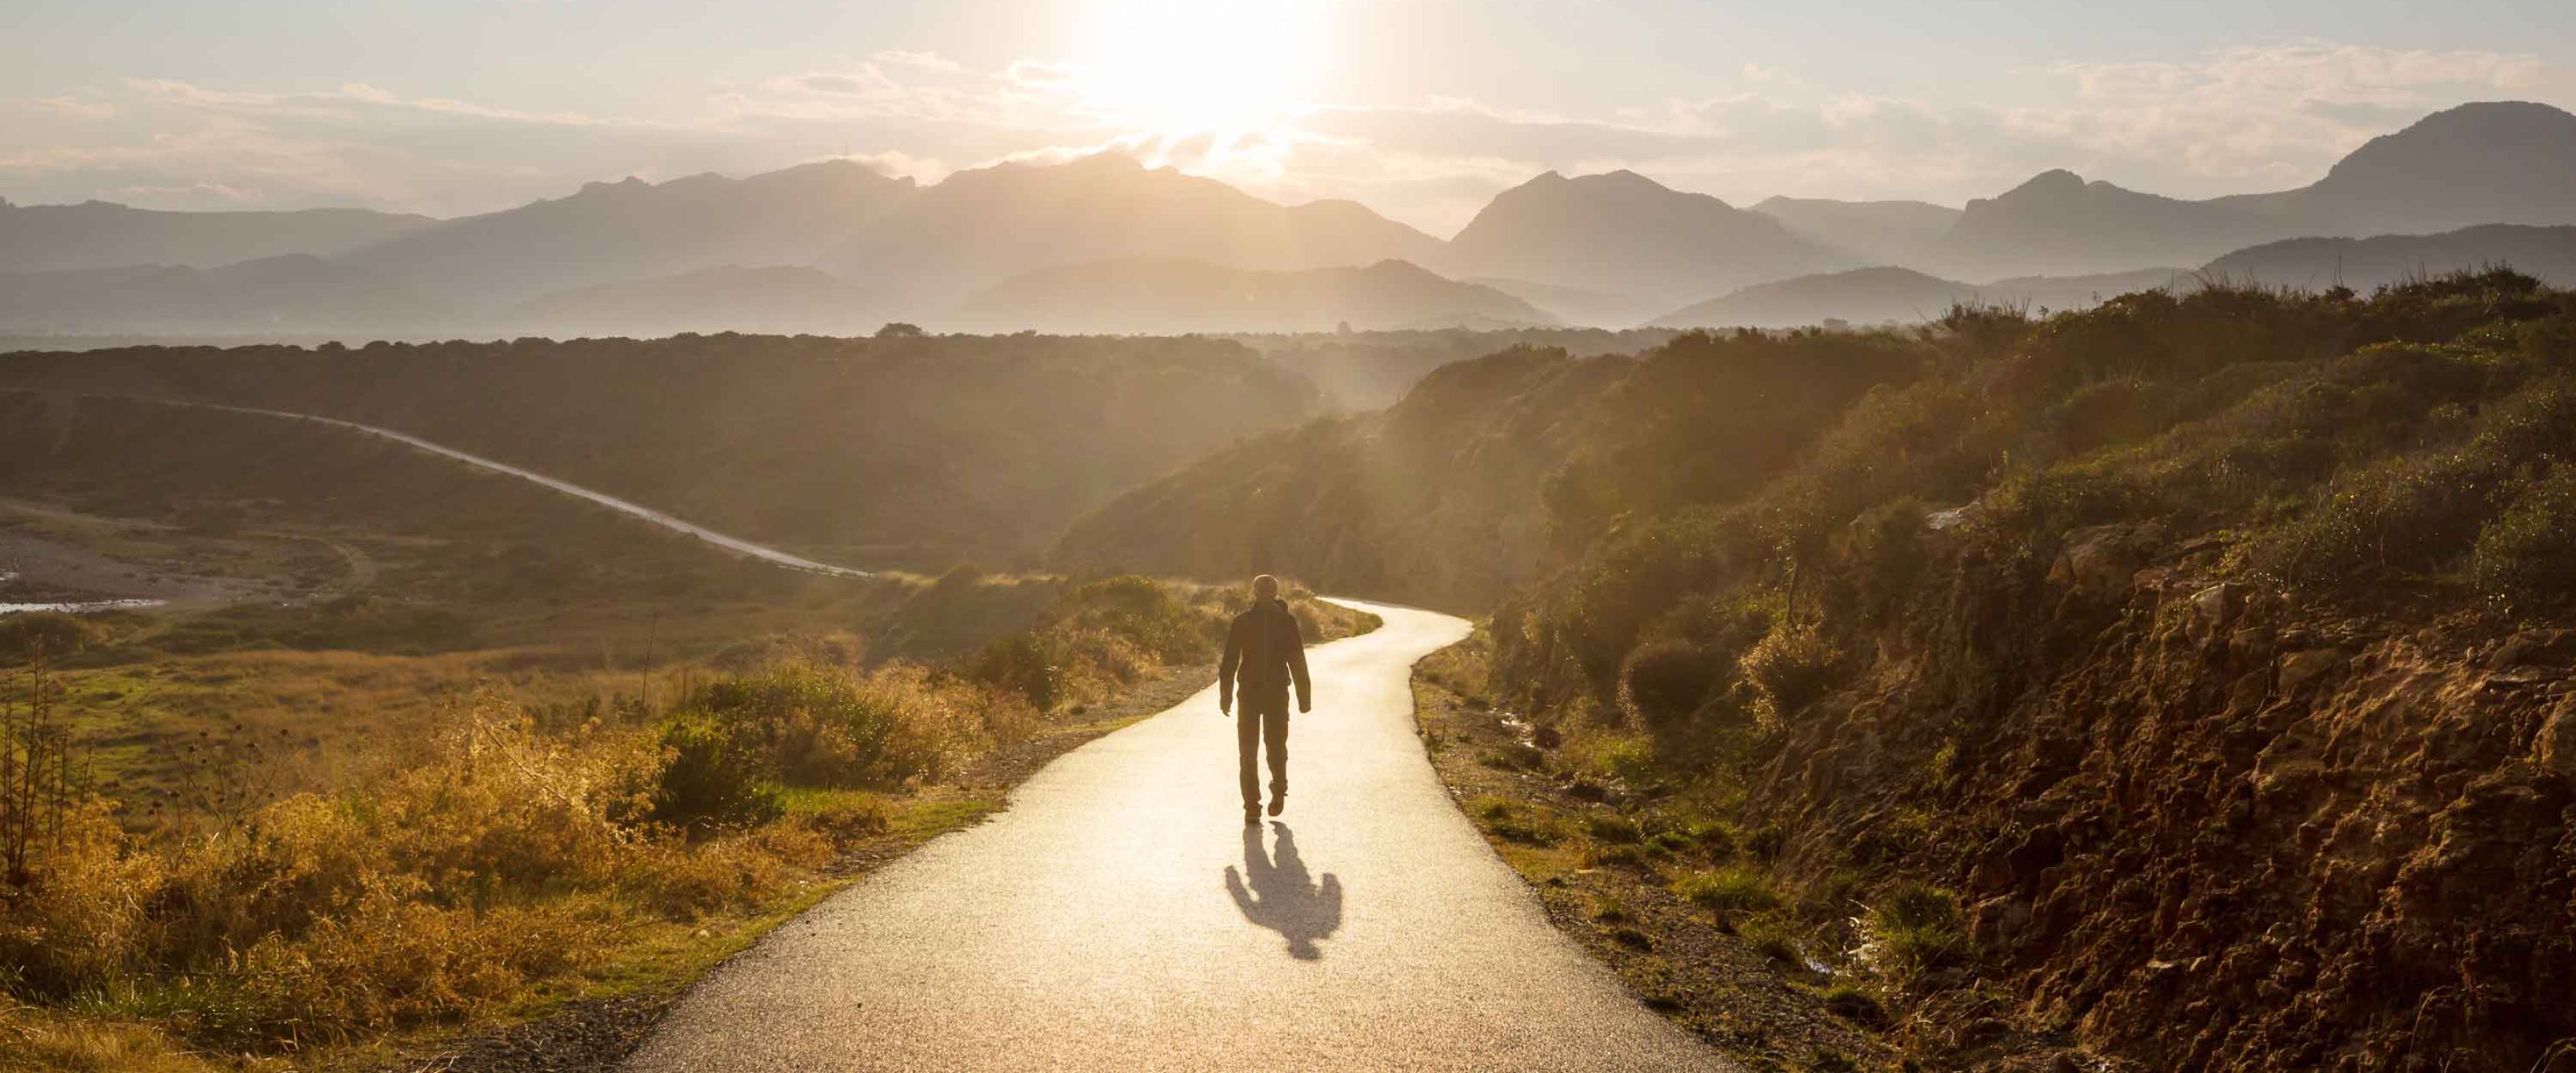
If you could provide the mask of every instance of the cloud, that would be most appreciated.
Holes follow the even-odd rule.
[[[1109,150],[1226,181],[1282,202],[1348,197],[1438,234],[1454,231],[1497,191],[1547,169],[1575,173],[1626,168],[1741,204],[1772,194],[1958,201],[1993,194],[2051,166],[2177,197],[2275,189],[2311,181],[2344,152],[2432,110],[2468,100],[2513,97],[2576,105],[2576,71],[2523,54],[2388,49],[2298,41],[2157,62],[2066,62],[2028,73],[2021,96],[2000,102],[1937,101],[1837,92],[1795,72],[1751,66],[1735,81],[1741,92],[1630,104],[1600,115],[1579,115],[1458,98],[1308,108],[1270,130],[1142,132],[1094,104],[1075,66],[1029,58],[981,69],[935,53],[884,51],[847,64],[718,86],[675,115],[600,115],[449,97],[407,96],[359,81],[326,91],[283,92],[146,77],[6,102],[18,150],[0,150],[0,193],[35,201],[114,196],[167,207],[358,204],[453,214],[562,195],[591,180],[755,171],[843,156],[925,181],[1002,161],[1053,161]]]

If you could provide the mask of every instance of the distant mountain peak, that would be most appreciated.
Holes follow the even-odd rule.
[[[2018,196],[2070,196],[2079,194],[2091,185],[2080,175],[2070,170],[2058,168],[2041,172],[2001,196],[2006,198]]]

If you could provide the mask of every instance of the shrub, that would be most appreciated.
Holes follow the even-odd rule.
[[[2478,591],[2518,609],[2536,611],[2560,608],[2576,595],[2576,465],[2562,464],[2527,489],[2503,513],[2480,531],[2471,556],[2470,576]]]
[[[1784,618],[1742,658],[1742,671],[1758,692],[1757,714],[1767,726],[1781,726],[1789,716],[1821,696],[1830,684],[1833,666],[1839,654],[1814,622]]]
[[[1698,711],[1711,694],[1734,679],[1735,669],[1727,653],[1687,641],[1662,641],[1641,646],[1630,656],[1621,675],[1621,701],[1650,728],[1661,730],[1682,722]]]
[[[659,740],[668,757],[654,800],[654,819],[693,828],[719,824],[763,822],[779,815],[784,807],[767,758],[731,725],[703,713],[688,713],[672,717],[665,725]]]
[[[1040,712],[1053,710],[1059,693],[1056,669],[1040,638],[1035,633],[1021,632],[1008,635],[991,642],[968,663],[963,673],[968,679],[1017,694]]]

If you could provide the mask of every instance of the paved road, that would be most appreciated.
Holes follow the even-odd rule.
[[[815,561],[692,523],[642,505],[557,478],[470,453],[392,429],[312,414],[196,401],[135,396],[111,396],[170,405],[186,406],[314,422],[377,436],[484,469],[512,476],[591,502],[740,554],[797,570],[843,577],[865,578],[875,576],[869,572]]]
[[[1497,858],[1445,794],[1413,733],[1408,667],[1418,658],[1463,637],[1468,625],[1446,615],[1364,605],[1387,619],[1384,629],[1311,652],[1318,708],[1292,725],[1290,809],[1280,822],[1245,830],[1236,798],[1232,728],[1208,693],[1060,758],[1016,792],[1011,808],[984,825],[942,838],[825,902],[717,970],[687,995],[629,1065],[637,1071],[780,1070],[1733,1070],[1738,1068],[1630,999],[1614,976],[1551,928],[1525,884]]]

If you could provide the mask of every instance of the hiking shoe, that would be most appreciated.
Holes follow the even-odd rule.
[[[1280,815],[1284,809],[1284,792],[1273,794],[1268,806],[1267,811],[1269,816],[1276,817]]]
[[[1261,821],[1258,805],[1246,804],[1244,808],[1244,822],[1247,827],[1257,827]]]

